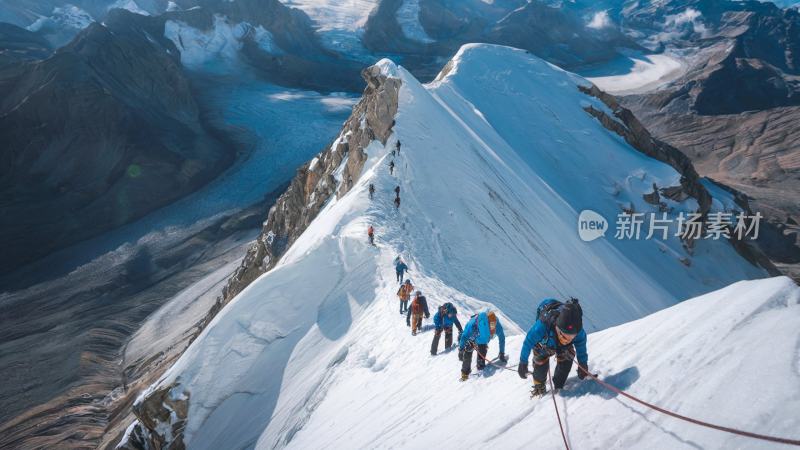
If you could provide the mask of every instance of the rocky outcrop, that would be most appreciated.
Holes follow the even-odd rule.
[[[275,266],[285,252],[305,230],[328,201],[349,191],[360,176],[367,157],[366,147],[377,140],[385,146],[391,134],[398,103],[400,80],[387,74],[379,64],[366,69],[361,73],[367,84],[362,97],[345,123],[341,132],[329,147],[299,169],[288,187],[271,208],[258,238],[253,242],[239,267],[229,279],[222,293],[197,330],[195,337],[207,326],[216,314],[234,297],[257,278]],[[127,433],[126,448],[183,448],[182,437],[183,427],[188,416],[188,399],[190,394],[177,384],[157,386],[137,400],[134,410],[138,420]]]
[[[621,105],[615,97],[604,92],[592,84],[590,87],[579,86],[580,91],[599,99],[613,112],[613,118],[605,112],[589,105],[584,108],[585,111],[595,117],[603,126],[619,135],[634,148],[648,156],[671,166],[681,175],[680,186],[667,187],[659,190],[657,186],[653,184],[654,192],[645,195],[645,200],[651,203],[660,205],[660,194],[672,199],[684,199],[691,197],[697,200],[699,213],[705,218],[711,207],[712,197],[700,181],[700,177],[689,158],[679,150],[653,137],[631,111]],[[782,273],[770,260],[758,244],[736,240],[731,233],[730,241],[735,250],[753,264],[761,266],[772,275],[781,275]],[[694,243],[691,239],[683,238],[683,246],[690,255],[693,251]],[[691,261],[687,260],[683,263],[689,265]],[[749,207],[744,210],[749,213]]]
[[[592,85],[591,87],[580,86],[579,89],[583,92],[599,99],[612,110],[615,117],[611,117],[603,111],[596,109],[590,105],[584,108],[589,114],[595,117],[608,129],[619,135],[634,148],[650,157],[670,165],[681,175],[681,188],[687,195],[697,199],[700,213],[706,216],[711,206],[711,196],[700,182],[700,178],[693,166],[690,159],[679,150],[665,143],[654,138],[630,110],[621,106],[615,97]]]
[[[363,96],[346,122],[340,135],[328,148],[298,170],[288,189],[270,210],[261,234],[246,255],[241,265],[230,279],[220,299],[220,305],[224,305],[256,278],[274,266],[285,251],[302,233],[333,194],[344,195],[358,178],[366,157],[364,150],[375,138],[385,144],[390,135],[397,109],[400,80],[383,75],[377,65],[364,70],[362,74],[367,83]],[[343,163],[340,175],[335,174]]]

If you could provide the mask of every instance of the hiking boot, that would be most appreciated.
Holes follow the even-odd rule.
[[[460,381],[467,381],[469,376],[469,374],[463,373],[461,373]]]
[[[534,384],[531,391],[531,398],[542,397],[548,392],[544,383],[534,383]]]

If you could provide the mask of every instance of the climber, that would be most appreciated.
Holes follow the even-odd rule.
[[[374,240],[374,230],[371,224],[368,228],[368,235],[369,243],[374,246],[375,245]]]
[[[395,207],[399,209],[400,203],[401,201],[399,196],[397,196],[394,200]]]
[[[416,335],[418,330],[421,330],[423,316],[428,319],[430,316],[426,299],[421,293],[421,291],[417,290],[414,299],[412,301],[407,313],[407,325],[412,328],[412,336]]]
[[[402,283],[403,277],[405,272],[409,270],[407,265],[401,260],[403,259],[397,259],[395,263],[397,281]]]
[[[502,326],[494,311],[488,311],[473,316],[464,327],[459,343],[459,360],[462,361],[461,376],[461,381],[466,381],[471,371],[471,364],[473,351],[477,351],[478,355],[476,363],[478,370],[483,370],[488,359],[487,355],[488,343],[496,334],[499,338],[499,354],[497,359],[503,363],[507,362],[508,359],[504,352],[505,348],[505,338]]]
[[[400,193],[400,187],[398,184],[394,190],[395,194],[396,192],[396,197],[398,197],[399,199]]]
[[[445,335],[445,350],[450,349],[453,343],[453,323],[459,331],[458,340],[460,340],[462,335],[463,330],[457,315],[457,310],[453,304],[448,302],[440,306],[434,316],[433,321],[435,327],[435,331],[431,347],[431,355],[436,355],[438,350],[438,344],[441,335],[443,331]]]
[[[372,200],[374,195],[375,189],[374,184],[370,183],[369,188],[369,199]]]
[[[565,303],[552,299],[544,299],[537,308],[537,320],[526,335],[520,355],[518,374],[523,379],[527,378],[528,372],[528,359],[532,350],[534,367],[532,396],[541,396],[547,392],[545,383],[549,368],[549,358],[555,354],[557,362],[553,377],[553,385],[555,389],[562,389],[573,363],[576,353],[579,366],[577,372],[579,379],[583,380],[587,375],[583,368],[588,369],[588,355],[586,345],[587,337],[582,325],[582,310],[577,299],[572,298]]]
[[[392,160],[389,165],[390,173],[391,174],[393,174],[393,172],[395,165],[394,161]]]
[[[398,140],[396,144],[396,150],[398,155],[399,155],[401,146],[401,142]]]
[[[397,294],[400,300],[400,314],[405,314],[408,310],[408,302],[412,292],[414,288],[410,280],[407,279],[400,287]]]

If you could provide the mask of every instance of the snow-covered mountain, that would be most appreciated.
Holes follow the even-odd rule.
[[[645,155],[628,134],[632,127],[593,94],[588,82],[518,49],[488,45],[464,46],[434,82],[423,86],[404,68],[384,59],[369,72],[367,93],[332,146],[299,171],[298,178],[272,210],[256,247],[289,246],[276,263],[261,251],[251,251],[243,264],[275,265],[229,301],[171,369],[138,400],[134,409],[140,420],[131,426],[122,447],[171,443],[196,448],[271,448],[289,446],[346,448],[475,444],[481,442],[536,443],[553,448],[561,437],[555,432],[525,433],[513,430],[545,420],[553,425],[551,404],[529,403],[525,384],[513,374],[489,372],[463,386],[456,382],[459,364],[453,352],[430,359],[428,333],[412,338],[398,311],[392,259],[401,253],[409,264],[411,279],[434,307],[448,300],[458,306],[462,319],[487,308],[498,310],[509,340],[507,347],[513,362],[541,297],[580,297],[590,332],[628,322],[739,280],[765,277],[766,271],[745,261],[727,241],[698,240],[691,251],[679,239],[617,240],[611,235],[586,243],[577,234],[578,213],[589,208],[611,219],[624,208],[645,212],[659,210],[644,199],[654,184],[696,194],[662,200],[671,217],[703,207],[708,201],[670,165]],[[765,329],[776,330],[784,347],[763,356],[775,370],[768,382],[796,390],[796,369],[779,355],[790,353],[797,330],[799,289],[783,278],[741,284],[589,338],[591,366],[610,380],[686,412],[784,434],[792,430],[792,421],[778,414],[797,407],[797,394],[774,411],[777,402],[768,399],[733,417],[727,414],[740,388],[709,392],[722,383],[698,383],[720,354],[729,356],[718,379],[732,378],[737,367],[753,360],[735,337],[766,340]],[[611,407],[597,388],[587,383],[568,390],[559,401],[567,411],[572,439],[580,447],[625,447],[624,442],[668,442],[686,446],[692,440],[715,446],[729,441],[707,431],[684,432],[657,419],[630,426],[639,413],[615,402]],[[321,204],[321,209],[309,224],[296,239],[284,234],[287,209]],[[456,437],[450,429],[477,415],[463,408],[466,400],[487,406],[481,424]],[[382,102],[383,85],[396,86],[396,112],[388,130],[378,126],[393,107]],[[366,228],[375,226],[377,247],[367,245]],[[394,186],[400,186],[401,207],[392,206]],[[376,199],[368,200],[368,184],[376,185]],[[749,390],[755,383],[752,373],[743,375]],[[390,155],[399,139],[402,143],[400,155]],[[675,376],[696,374],[691,382]],[[725,208],[716,198],[710,208]]]

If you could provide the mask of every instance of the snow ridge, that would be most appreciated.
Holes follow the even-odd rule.
[[[797,354],[800,293],[786,277],[742,283],[668,309],[681,300],[744,279],[765,276],[742,259],[724,242],[699,242],[690,268],[676,260],[684,251],[675,238],[661,242],[600,240],[585,244],[574,231],[579,211],[588,207],[610,217],[624,204],[647,210],[643,197],[654,181],[666,187],[680,178],[672,168],[638,153],[583,110],[586,101],[602,109],[603,105],[577,90],[588,82],[519,50],[486,44],[463,47],[448,73],[426,87],[387,59],[377,65],[382,74],[402,80],[392,136],[383,144],[375,139],[365,150],[367,159],[352,189],[331,199],[275,267],[240,292],[217,316],[155,388],[174,384],[190,401],[184,441],[188,447],[324,448],[457,447],[487,443],[503,446],[560,447],[560,434],[550,428],[553,404],[529,401],[526,381],[492,367],[465,383],[458,383],[459,364],[452,351],[429,356],[431,327],[427,322],[421,335],[412,338],[398,310],[392,259],[403,254],[414,285],[426,295],[432,309],[447,301],[457,306],[462,324],[474,312],[497,310],[507,335],[507,350],[514,364],[539,299],[549,296],[579,296],[584,307],[586,328],[595,332],[589,338],[590,364],[605,379],[679,411],[730,424],[755,424],[775,434],[790,434],[800,398],[796,361],[771,355]],[[641,411],[619,402],[596,385],[571,379],[558,400],[574,447],[625,448],[647,442],[670,448],[751,445],[704,430],[686,429],[659,417],[641,421]],[[777,347],[765,357],[776,392],[742,410],[741,398],[725,387],[752,358],[739,342],[754,342],[757,348]],[[476,421],[476,409],[463,407],[466,400],[481,407],[480,424],[468,433],[441,433]],[[671,203],[673,214],[697,207],[690,200]],[[375,226],[377,247],[367,245],[366,228]],[[788,339],[768,343],[770,328]],[[400,187],[401,207],[392,205],[395,185]],[[660,310],[664,311],[632,323],[610,328]],[[376,186],[375,200],[366,195],[369,184]],[[756,370],[743,375],[754,387]],[[398,140],[402,142],[400,155],[391,155]],[[782,403],[774,398],[782,392],[790,396]],[[497,353],[496,341],[490,345],[490,357]]]

